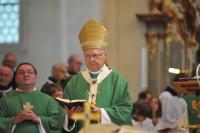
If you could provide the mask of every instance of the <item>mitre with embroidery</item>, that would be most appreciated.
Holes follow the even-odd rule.
[[[83,50],[86,49],[95,48],[102,49],[106,49],[108,45],[108,32],[104,26],[100,23],[93,19],[92,19],[88,21],[82,28],[79,35],[79,39],[81,44],[81,46]]]

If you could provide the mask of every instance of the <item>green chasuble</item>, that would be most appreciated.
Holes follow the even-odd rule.
[[[132,103],[131,97],[128,89],[128,85],[126,80],[116,72],[112,71],[99,85],[98,87],[96,101],[96,105],[97,107],[105,109],[105,110],[109,116],[112,122],[119,125],[123,125],[126,124],[131,125],[131,121]],[[90,86],[88,82],[83,78],[82,73],[79,73],[71,79],[65,88],[64,93],[64,97],[72,100],[75,99],[88,99],[89,97],[89,91]],[[95,76],[91,75],[92,79]]]
[[[22,110],[23,110],[23,105],[26,105],[26,103],[30,103],[33,107],[33,112],[39,116],[41,120],[41,122],[46,132],[47,133],[60,133],[62,128],[61,126],[64,119],[64,116],[59,115],[59,110],[60,112],[59,106],[51,97],[38,91],[34,91],[29,93],[25,93],[13,90],[12,92],[5,96],[0,99],[0,133],[11,133],[11,132],[13,125],[13,121],[16,115]],[[28,121],[24,121],[21,123],[17,124],[16,129],[15,127],[14,133],[39,133],[39,130],[37,124],[39,123],[35,123],[27,120]]]
[[[184,96],[185,102],[186,100],[188,107],[187,105],[188,117],[188,121],[190,125],[196,124],[200,124],[200,118],[197,117],[198,113],[200,113],[200,109],[199,112],[195,109],[193,108],[192,103],[192,101],[194,105],[197,101],[198,102],[200,103],[200,94],[188,94]],[[193,133],[195,129],[190,129],[190,133]]]

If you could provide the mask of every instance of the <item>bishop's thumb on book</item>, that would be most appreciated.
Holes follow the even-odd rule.
[[[79,106],[83,107],[84,106],[84,102],[88,101],[84,99],[81,99],[72,100],[68,99],[65,99],[57,97],[56,99],[60,105],[64,107],[65,106],[67,106],[70,110],[70,108]]]

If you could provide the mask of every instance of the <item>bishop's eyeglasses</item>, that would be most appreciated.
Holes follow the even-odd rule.
[[[90,58],[96,59],[105,54],[105,51],[102,52],[98,54],[94,54],[88,55],[90,54],[84,54],[86,59],[92,59]]]

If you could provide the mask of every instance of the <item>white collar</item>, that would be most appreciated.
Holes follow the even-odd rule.
[[[101,73],[106,66],[105,63],[102,68],[97,71],[94,72],[89,70],[87,67],[87,71],[88,70],[90,74],[94,74],[95,75]]]
[[[11,91],[12,89],[13,91],[12,87],[7,88],[9,89],[4,90],[0,90],[0,93],[7,93]]]
[[[26,92],[21,90],[18,88],[16,88],[16,91],[26,93]],[[35,86],[34,89],[30,92],[33,92],[37,90]]]

